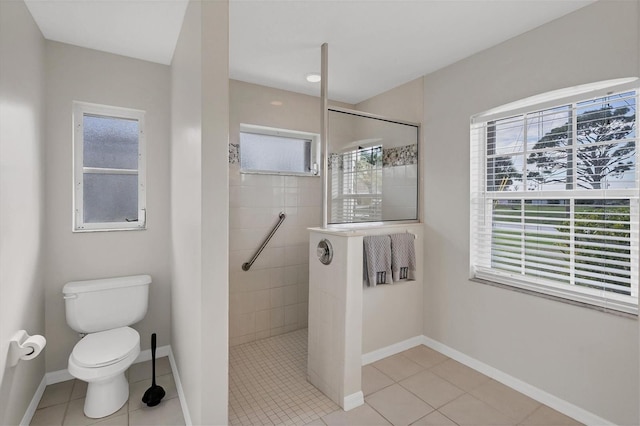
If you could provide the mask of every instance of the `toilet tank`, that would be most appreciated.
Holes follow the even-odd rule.
[[[77,332],[90,333],[122,327],[134,324],[143,319],[147,311],[148,303],[148,291],[151,278],[148,274],[123,277],[71,282],[64,285],[63,292],[65,302],[66,320],[69,326]]]

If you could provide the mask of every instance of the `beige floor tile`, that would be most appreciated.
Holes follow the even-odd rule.
[[[362,389],[364,396],[369,395],[388,386],[393,384],[395,382],[379,370],[371,365],[366,366],[362,367]]]
[[[515,425],[516,423],[492,407],[469,394],[465,394],[460,397],[440,408],[439,411],[459,425]]]
[[[341,409],[322,418],[322,419],[326,425],[333,426],[343,426],[360,425],[364,426],[375,425],[390,425],[390,423],[370,406],[365,404],[346,412]]]
[[[152,378],[152,365],[151,360],[143,362],[134,364],[128,369],[128,379],[130,383],[132,383],[143,380]],[[156,358],[156,376],[166,375],[172,373],[170,363],[168,357]]]
[[[435,411],[420,419],[410,426],[457,426],[455,422],[448,418],[438,411]]]
[[[469,392],[486,382],[490,380],[490,378],[454,360],[450,359],[431,368],[430,371],[450,382],[462,390]]]
[[[133,411],[148,406],[142,402],[142,398],[146,391],[152,386],[152,379],[147,379],[130,384],[129,407],[129,411]],[[178,397],[177,389],[172,374],[165,375],[156,377],[156,384],[164,389],[165,395],[162,400],[172,399]]]
[[[83,426],[90,425],[116,417],[120,416],[127,413],[127,403],[117,411],[109,416],[98,419],[90,418],[84,415],[83,411],[84,407],[85,397],[80,399],[76,399],[69,402],[66,414],[63,423],[63,425]]]
[[[425,369],[423,367],[401,354],[398,354],[393,356],[383,359],[372,364],[372,366],[376,368],[395,381],[400,381]]]
[[[395,426],[408,425],[423,417],[435,409],[398,384],[394,384],[371,395],[365,399],[366,403],[376,410]]]
[[[581,425],[581,423],[547,406],[542,405],[521,423],[523,425],[554,426],[577,425]]]
[[[449,359],[448,357],[434,350],[423,345],[420,345],[403,352],[402,351],[402,356],[403,355],[420,365],[426,368],[430,368]]]
[[[128,413],[126,413],[121,415],[113,417],[110,416],[110,417],[104,420],[98,421],[100,422],[95,423],[96,425],[105,426],[128,426],[128,422],[129,418]]]
[[[49,426],[58,426],[62,424],[67,406],[67,403],[63,403],[61,404],[55,405],[40,409],[36,410],[32,419],[29,425],[36,426],[44,425]]]
[[[43,408],[59,404],[68,402],[70,399],[74,383],[74,379],[50,385],[46,387],[42,397],[38,405],[38,408]]]
[[[470,393],[479,399],[485,402],[518,423],[522,421],[537,409],[541,404],[536,401],[517,391],[494,380],[490,380],[472,391]]]
[[[148,425],[159,426],[169,426],[185,425],[180,403],[179,398],[171,398],[173,399],[163,400],[158,406],[152,407],[144,407],[138,410],[132,411],[129,414],[129,425],[132,426]]]
[[[305,426],[326,426],[326,422],[325,424],[321,419],[317,419],[310,422],[311,423],[306,423]]]
[[[72,400],[85,397],[88,385],[88,383],[78,379],[74,380],[74,384],[70,399]]]
[[[433,407],[438,408],[466,393],[449,382],[434,374],[429,371],[424,371],[399,382],[399,384],[410,391],[424,401]]]

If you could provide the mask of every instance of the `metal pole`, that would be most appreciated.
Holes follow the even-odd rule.
[[[328,222],[328,196],[329,192],[328,183],[328,162],[329,158],[328,147],[328,43],[323,43],[321,47],[321,126],[320,131],[321,139],[322,161],[322,228],[327,228]]]

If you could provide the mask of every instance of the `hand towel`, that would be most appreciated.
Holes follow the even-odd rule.
[[[373,287],[379,284],[390,284],[392,279],[391,264],[391,240],[387,234],[382,236],[364,236],[363,241],[364,265],[364,279],[368,286]]]
[[[415,279],[414,275],[416,262],[415,257],[415,247],[414,243],[415,237],[412,233],[399,233],[390,235],[391,245],[392,269],[392,277],[393,281],[408,280]]]

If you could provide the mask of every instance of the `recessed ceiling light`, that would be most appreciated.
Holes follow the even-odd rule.
[[[321,81],[321,75],[317,73],[311,73],[306,75],[306,80],[309,82],[316,83]]]

